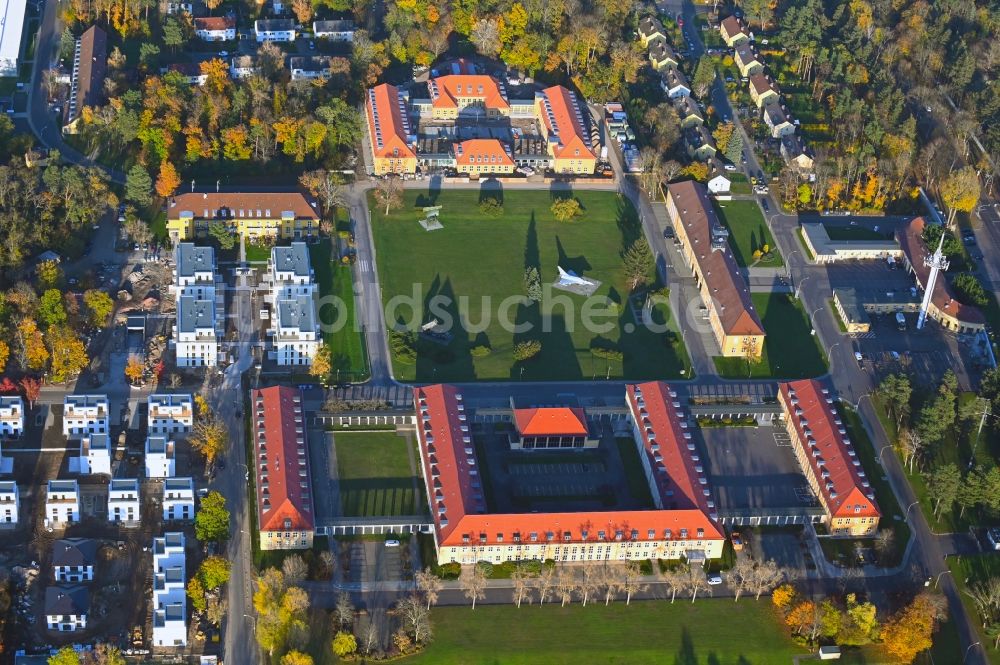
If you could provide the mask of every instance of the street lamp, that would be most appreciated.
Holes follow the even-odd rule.
[[[953,572],[950,570],[945,570],[941,572],[935,577],[935,581],[934,585],[935,589],[937,589],[941,576],[945,574],[950,574]]]
[[[802,286],[808,279],[812,277],[812,275],[807,275],[801,279],[798,285],[795,289],[795,295],[796,299],[801,299],[801,292]],[[790,270],[788,275],[791,275]]]
[[[880,465],[883,465],[882,455],[886,449],[890,449],[893,447],[891,444],[887,444],[882,447],[879,452],[877,458]]]
[[[909,513],[913,506],[917,505],[920,501],[913,501],[908,505],[904,515],[904,521],[909,519],[908,518]]]
[[[860,404],[863,399],[867,397],[870,398],[872,393],[864,393],[857,399],[854,405],[854,410],[857,412],[860,408]]]
[[[981,642],[978,641],[968,646],[962,661],[964,664],[967,660],[969,653],[973,648],[977,646],[981,646]]]

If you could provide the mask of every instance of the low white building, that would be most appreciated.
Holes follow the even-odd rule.
[[[140,488],[138,479],[112,479],[109,486],[108,509],[108,515],[109,521],[131,525],[138,525],[141,520],[141,505]]]
[[[332,41],[349,42],[353,42],[356,30],[355,23],[349,20],[320,20],[313,22],[313,30],[315,38],[320,39],[326,39]]]
[[[21,396],[0,396],[0,436],[15,437],[20,437],[24,429],[24,404]]]
[[[236,20],[232,17],[200,17],[193,20],[195,34],[200,40],[211,42],[236,40]]]
[[[230,76],[234,79],[239,79],[248,78],[254,74],[257,70],[253,56],[247,55],[243,55],[232,58],[230,66]]]
[[[106,434],[91,434],[80,438],[79,473],[86,475],[99,474],[111,475],[111,462],[110,437]]]
[[[83,538],[68,538],[56,540],[53,544],[52,551],[52,562],[53,577],[56,581],[66,583],[76,583],[93,581],[98,545],[95,540]]]
[[[80,521],[80,494],[77,480],[48,480],[45,507],[45,526],[54,528],[63,526]]]
[[[10,528],[17,525],[19,518],[19,492],[16,482],[10,481],[0,481],[0,528]]]
[[[64,399],[63,426],[63,435],[68,438],[77,438],[92,434],[108,434],[110,430],[109,425],[109,402],[106,395],[67,395]]]
[[[176,473],[175,460],[175,442],[166,436],[147,436],[145,447],[145,465],[147,478],[172,478]]]
[[[163,510],[163,519],[169,521],[179,520],[184,521],[194,520],[195,504],[193,478],[168,478],[164,481],[162,506]]]
[[[86,629],[87,624],[87,618],[89,611],[89,592],[83,586],[63,587],[53,587],[46,588],[44,613],[45,613],[47,627],[50,631],[61,632],[73,632]]]
[[[291,19],[257,19],[254,24],[254,29],[257,43],[269,42],[293,42],[296,38],[295,22]]]
[[[297,56],[289,58],[289,68],[292,80],[311,80],[330,77],[330,59],[325,57],[317,56]]]
[[[147,400],[148,408],[147,418],[148,430],[151,435],[163,435],[189,432],[193,426],[194,420],[194,408],[192,394],[154,394],[149,396]]]
[[[154,538],[153,545],[153,647],[182,647],[187,645],[186,607],[187,601],[185,586],[187,581],[186,570],[185,541],[184,534],[179,532],[167,532],[161,537]]]

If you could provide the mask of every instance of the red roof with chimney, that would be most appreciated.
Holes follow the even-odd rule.
[[[546,408],[526,408],[514,410],[514,418],[517,429],[522,436],[586,436],[588,431],[585,413],[582,408],[558,407],[548,407]]]
[[[471,139],[457,143],[455,151],[455,160],[457,165],[490,164],[497,166],[515,166],[514,162],[502,142],[497,139]]]
[[[510,105],[503,90],[497,80],[487,74],[449,74],[431,79],[428,84],[433,108],[458,108],[458,98],[480,100],[486,109],[509,109]]]
[[[874,491],[867,480],[859,459],[847,435],[847,431],[833,407],[833,399],[818,381],[808,379],[779,384],[779,397],[786,412],[786,417],[791,419],[797,435],[795,445],[805,449],[805,456],[809,463],[803,471],[811,475],[817,482],[826,504],[832,516],[842,518],[880,517],[881,513],[874,498]]]
[[[300,531],[313,530],[315,522],[312,504],[308,456],[300,393],[298,389],[287,386],[276,386],[251,391],[255,454],[259,531]]]
[[[553,134],[558,137],[558,144],[554,151],[554,157],[561,158],[597,159],[590,147],[587,129],[582,120],[584,113],[589,112],[579,106],[579,101],[575,94],[563,86],[558,85],[547,88],[540,93],[542,106],[542,122],[546,125],[550,138]]]
[[[232,17],[203,17],[194,19],[194,26],[195,30],[216,31],[224,31],[228,29],[234,29],[236,26],[236,20]]]
[[[397,87],[387,84],[381,84],[369,90],[366,106],[366,115],[374,157],[401,158],[416,158],[416,153],[408,142],[409,126]]]

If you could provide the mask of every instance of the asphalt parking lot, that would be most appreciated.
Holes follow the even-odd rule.
[[[781,427],[761,426],[753,427],[698,428],[694,437],[702,450],[709,483],[720,509],[732,509],[799,507],[814,505],[815,500],[795,459],[787,434]]]

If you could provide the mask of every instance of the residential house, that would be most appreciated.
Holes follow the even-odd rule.
[[[366,102],[366,117],[369,145],[373,158],[374,175],[415,173],[417,168],[416,133],[410,122],[408,102],[409,98],[408,94],[391,85],[383,83],[368,90]]]
[[[214,247],[208,246],[197,246],[190,242],[179,242],[175,244],[174,257],[175,266],[173,270],[174,283],[169,287],[170,291],[178,295],[190,295],[202,299],[211,299],[215,297],[215,290],[218,279],[215,269]]]
[[[167,231],[173,243],[207,235],[210,224],[220,222],[235,234],[244,236],[251,241],[259,239],[299,239],[316,236],[319,231],[319,215],[316,204],[311,202],[300,192],[192,192],[176,195],[171,199],[167,208]]]
[[[0,396],[0,437],[8,437],[15,438],[20,437],[24,429],[24,419],[25,413],[23,399],[19,396]]]
[[[58,632],[74,632],[86,629],[90,602],[89,593],[87,589],[81,586],[63,587],[50,586],[46,590],[44,605],[44,612],[48,630]]]
[[[82,538],[67,538],[55,540],[52,546],[52,557],[51,562],[53,573],[53,577],[57,582],[70,583],[93,582],[98,545],[97,540]]]
[[[193,479],[189,477],[183,478],[165,478],[163,486],[163,497],[162,501],[163,519],[167,521],[189,521],[194,519],[195,509],[195,501]]]
[[[284,19],[277,18],[273,19],[259,19],[254,22],[254,29],[257,43],[268,42],[293,42],[296,38],[296,34],[295,21],[291,19]]]
[[[122,523],[127,526],[132,525],[138,525],[141,520],[141,503],[140,488],[138,479],[111,479],[109,487],[108,510],[108,521]]]
[[[562,86],[553,86],[535,93],[535,115],[547,144],[549,154],[553,160],[552,168],[556,173],[593,174],[596,168],[597,156],[592,147],[599,144],[599,132],[594,137],[589,120],[590,116],[586,106],[580,102],[574,93]]]
[[[762,73],[764,67],[763,62],[759,60],[755,51],[749,43],[744,42],[736,45],[734,56],[734,60],[739,69],[741,76],[747,78],[757,73]]]
[[[779,93],[776,85],[768,75],[761,73],[756,73],[749,77],[749,87],[751,99],[759,109],[769,104],[779,101]]]
[[[77,480],[48,480],[47,485],[44,522],[46,526],[56,528],[80,521],[80,494]]]
[[[321,20],[313,22],[313,30],[315,38],[341,42],[353,42],[356,29],[355,22],[348,20]]]
[[[800,173],[807,173],[812,171],[814,165],[814,161],[803,139],[798,134],[793,133],[783,135],[781,138],[780,152],[786,163],[793,167]]]
[[[732,47],[749,41],[749,33],[738,18],[734,16],[729,16],[720,23],[720,33],[727,46]]]
[[[208,76],[203,72],[199,63],[191,62],[183,62],[179,63],[173,63],[160,70],[165,74],[170,72],[178,74],[187,83],[192,86],[203,86],[207,81]]]
[[[276,294],[281,290],[294,295],[309,295],[316,291],[315,277],[310,258],[308,247],[304,242],[294,242],[287,246],[276,246],[272,248],[268,266],[268,280],[271,284],[272,293]]]
[[[704,117],[696,101],[689,96],[679,96],[674,101],[674,106],[680,120],[680,125],[682,129],[686,129],[695,125],[704,125]]]
[[[294,56],[289,59],[289,67],[292,80],[309,80],[323,78],[329,78],[330,72],[330,58],[321,56]]]
[[[650,42],[647,48],[648,57],[654,69],[661,70],[670,67],[677,67],[679,63],[677,56],[665,39],[657,39]]]
[[[703,125],[694,125],[683,131],[686,145],[687,153],[692,159],[700,161],[706,161],[714,157],[717,151],[714,139],[708,129]]]
[[[795,125],[788,119],[782,106],[777,103],[770,103],[763,107],[763,116],[765,123],[769,128],[773,138],[780,138],[786,135],[795,134]]]
[[[667,36],[666,32],[660,20],[652,15],[645,15],[639,22],[638,30],[640,39],[644,47],[656,40],[666,40]]]
[[[63,421],[63,436],[70,438],[77,438],[91,434],[109,434],[109,402],[106,395],[68,395],[64,398]]]
[[[236,39],[236,21],[234,17],[228,16],[223,17],[199,17],[193,19],[195,35],[201,40],[209,42],[231,41]]]
[[[217,365],[219,352],[219,338],[216,322],[216,300],[212,299],[200,299],[194,296],[185,295],[178,298],[176,319],[172,329],[176,351],[176,362],[179,367],[213,367]]]
[[[257,69],[254,56],[250,55],[239,55],[231,59],[230,72],[230,76],[234,79],[242,79],[251,77],[256,73]]]
[[[154,647],[182,647],[187,645],[186,605],[187,606],[186,586],[188,579],[186,572],[185,537],[182,532],[167,532],[161,537],[153,538],[153,583],[152,587],[153,603],[153,637],[152,642]]]
[[[79,473],[86,475],[92,475],[101,474],[111,476],[111,447],[110,437],[106,434],[89,434],[80,438]]]
[[[194,407],[192,394],[151,394],[147,400],[147,421],[149,435],[161,435],[187,433],[192,429],[194,422]]]
[[[505,175],[512,174],[515,169],[515,163],[510,153],[510,148],[497,139],[471,139],[453,144],[455,168],[458,172],[476,177],[501,174]]]
[[[145,443],[145,469],[147,478],[170,478],[174,476],[176,471],[175,462],[175,442],[164,436],[148,436]]]
[[[671,99],[676,99],[683,96],[690,96],[690,86],[684,74],[677,67],[668,67],[661,72],[661,87],[665,94]]]
[[[0,481],[0,528],[10,528],[17,525],[19,520],[19,491],[16,482],[12,481]]]
[[[713,158],[708,161],[710,171],[706,185],[709,192],[715,195],[722,195],[730,193],[731,182],[720,160],[716,158]]]
[[[104,96],[107,60],[107,35],[103,29],[95,25],[89,28],[76,40],[73,61],[73,69],[69,97],[65,112],[65,123],[63,129],[64,133],[75,133],[80,115],[85,107],[95,107],[104,103]],[[7,30],[3,30],[3,42],[7,37]]]

